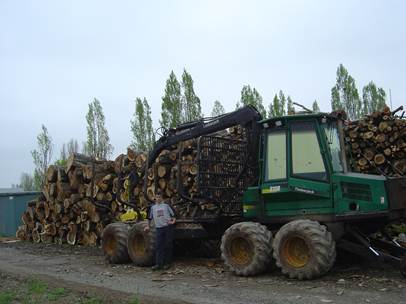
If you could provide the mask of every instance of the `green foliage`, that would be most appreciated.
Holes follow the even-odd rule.
[[[47,296],[48,300],[53,301],[55,301],[62,297],[66,295],[67,292],[66,289],[62,288],[56,288],[49,291]]]
[[[8,292],[0,292],[0,304],[8,304],[12,303],[15,298],[15,294],[12,292],[6,291]]]
[[[377,88],[375,84],[371,81],[368,85],[364,86],[363,91],[363,107],[362,111],[363,115],[369,114],[375,111],[382,111],[386,104],[386,92],[381,88]]]
[[[385,106],[386,98],[386,92],[381,88],[377,88],[375,84],[372,81],[362,89],[362,102],[361,102],[355,81],[342,64],[340,64],[336,73],[336,85],[331,90],[331,100],[332,110],[344,110],[347,114],[348,118],[352,120],[359,119],[363,115],[382,110]]]
[[[316,99],[315,101],[314,99],[313,105],[312,103],[312,108],[313,112],[317,113],[321,111],[320,110],[319,106]]]
[[[52,156],[53,145],[51,136],[50,136],[46,127],[42,124],[42,131],[37,137],[37,141],[38,149],[32,150],[31,153],[35,167],[34,172],[34,179],[35,189],[39,190],[42,189],[43,184],[45,179],[45,175],[47,168],[50,163]]]
[[[102,107],[99,101],[95,98],[93,102],[89,103],[89,108],[88,112],[86,116],[87,126],[87,140],[84,151],[88,155],[100,159],[104,159],[111,155],[113,150],[109,137],[108,132],[105,126],[105,118]]]
[[[281,114],[280,116],[286,115],[285,104],[286,106],[286,98],[282,90],[280,90],[279,93],[279,99]]]
[[[332,111],[341,110],[343,109],[343,105],[341,104],[339,91],[338,90],[336,86],[334,86],[331,90],[331,105]]]
[[[165,94],[162,98],[162,107],[160,125],[165,128],[172,128],[178,126],[182,121],[182,108],[181,91],[181,87],[173,71],[171,71],[170,75],[167,81],[166,80]]]
[[[346,112],[349,119],[354,120],[360,118],[362,113],[362,109],[361,102],[359,96],[358,90],[356,87],[355,81],[342,64],[341,63],[337,69],[336,76],[336,84],[331,90],[331,103],[333,111],[338,110],[343,110]]]
[[[28,283],[28,289],[30,293],[41,294],[43,294],[47,289],[47,284],[36,279],[31,279]]]
[[[255,107],[262,116],[264,119],[266,116],[266,111],[263,105],[263,101],[262,97],[259,93],[255,88],[251,88],[250,85],[244,85],[241,91],[241,97],[239,102],[237,102],[237,108],[244,106],[250,105]]]
[[[155,142],[155,134],[153,130],[152,124],[151,111],[150,107],[146,99],[136,98],[135,105],[135,111],[133,116],[133,120],[130,121],[133,140],[131,145],[135,150],[142,151],[149,151],[153,146]]]
[[[20,179],[20,183],[19,187],[23,189],[25,191],[32,191],[37,190],[33,176],[27,173],[22,173]]]
[[[89,298],[87,299],[83,299],[81,302],[80,300],[80,304],[101,304],[103,303],[102,299],[96,298]]]
[[[288,96],[287,99],[287,113],[288,115],[292,115],[295,114],[295,109],[293,105],[293,102],[290,96]]]
[[[211,113],[211,117],[213,117],[221,115],[225,113],[225,110],[222,104],[217,100],[214,103],[214,105]]]
[[[276,93],[272,101],[269,106],[268,117],[275,117],[282,116],[286,115],[285,104],[286,106],[286,98],[282,90],[280,90],[278,95]],[[288,97],[288,103],[287,107],[288,107],[287,112],[290,113],[294,113],[293,101],[291,99],[289,95]]]
[[[59,159],[55,161],[54,164],[58,166],[65,166],[67,162],[67,159]]]
[[[140,303],[138,297],[135,295],[131,296],[131,297],[128,302],[128,304],[138,304]]]
[[[183,90],[182,103],[182,117],[181,122],[188,122],[197,120],[202,117],[200,99],[196,95],[194,89],[194,83],[192,78],[190,74],[184,69],[182,76],[182,86]]]
[[[268,117],[269,118],[279,116],[276,114],[280,112],[279,107],[279,100],[277,95],[276,93],[271,103],[269,104]]]

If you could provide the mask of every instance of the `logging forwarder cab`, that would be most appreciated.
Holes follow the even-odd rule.
[[[395,178],[349,172],[343,132],[343,121],[338,115],[318,114],[302,114],[263,120],[254,108],[246,107],[210,121],[181,128],[162,138],[150,154],[146,166],[150,166],[161,150],[169,144],[180,143],[184,139],[200,137],[198,155],[204,155],[198,158],[200,200],[211,200],[220,205],[222,211],[216,219],[187,219],[202,226],[209,237],[221,237],[221,255],[226,265],[237,275],[249,276],[265,271],[272,260],[289,278],[310,279],[323,275],[331,269],[335,261],[337,247],[367,257],[391,262],[400,266],[403,275],[406,271],[404,256],[406,249],[385,234],[384,228],[387,223],[404,217],[406,208],[406,181],[403,177]],[[131,259],[141,266],[151,263],[153,248],[153,236],[143,233],[144,223],[137,223],[130,231],[127,243]],[[231,145],[214,143],[218,138],[213,133],[240,123],[246,133],[245,140]],[[214,156],[219,148],[236,150],[239,156],[233,155],[228,165]],[[213,166],[219,168],[231,174],[216,175],[210,170]],[[380,237],[372,237],[371,233],[378,232]],[[232,163],[238,163],[235,168],[229,169]],[[223,185],[220,179],[228,179]],[[225,151],[216,154],[226,155]],[[182,196],[181,186],[178,191]]]

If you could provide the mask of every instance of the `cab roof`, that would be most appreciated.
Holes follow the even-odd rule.
[[[326,118],[332,120],[336,120],[338,119],[336,115],[332,115],[329,113],[301,113],[297,114],[289,115],[267,118],[259,121],[257,122],[261,124],[264,123],[271,123],[277,121],[287,121],[302,120],[307,119],[305,120],[312,119],[317,119]]]

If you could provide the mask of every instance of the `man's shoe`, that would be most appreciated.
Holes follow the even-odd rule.
[[[163,267],[159,265],[154,265],[151,269],[154,271],[158,271],[163,269]]]
[[[163,270],[167,270],[171,268],[171,264],[167,264],[163,266]]]

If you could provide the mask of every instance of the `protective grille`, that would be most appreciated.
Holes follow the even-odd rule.
[[[371,190],[369,185],[355,183],[345,182],[341,182],[341,188],[343,195],[344,198],[356,200],[371,201],[372,201],[372,195]]]
[[[208,200],[218,204],[220,207],[223,215],[242,215],[242,207],[241,202],[243,193],[249,182],[249,176],[252,176],[253,170],[247,166],[247,142],[242,140],[238,140],[226,138],[205,136],[200,138],[198,151],[198,186],[201,194]]]

